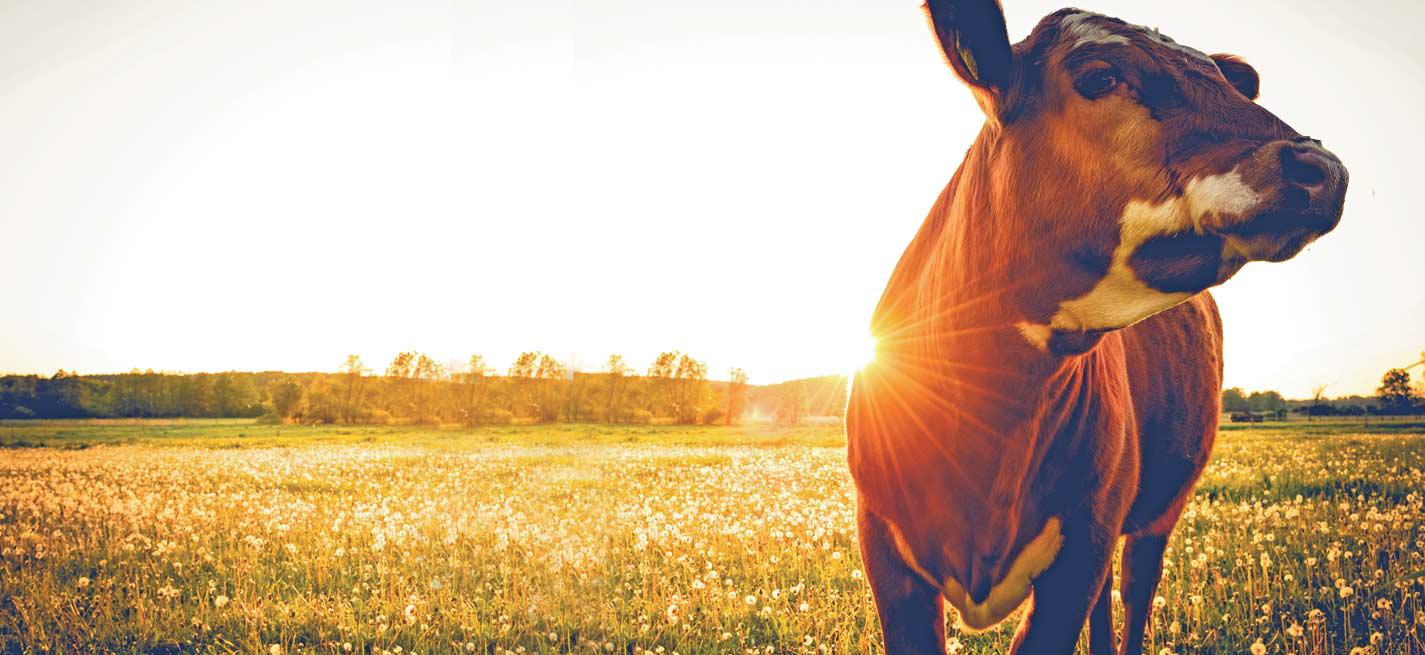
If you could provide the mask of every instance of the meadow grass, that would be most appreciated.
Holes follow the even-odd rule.
[[[270,426],[230,421],[0,423],[0,550],[0,651],[11,653],[130,652],[355,653],[881,653],[878,628],[856,547],[853,492],[844,464],[844,439],[836,427],[799,428],[561,425],[447,429],[402,427]],[[1224,430],[1199,490],[1171,542],[1147,653],[1421,653],[1422,514],[1425,438],[1395,424],[1363,435],[1357,422],[1250,426]],[[951,633],[951,652],[1003,653],[1016,621],[980,635]]]

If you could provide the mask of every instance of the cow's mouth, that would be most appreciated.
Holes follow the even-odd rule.
[[[1232,252],[1248,261],[1280,262],[1291,258],[1317,238],[1333,230],[1340,221],[1341,212],[1326,212],[1292,209],[1278,209],[1264,212],[1238,224],[1226,227],[1221,232]]]
[[[1331,231],[1339,223],[1340,213],[1287,208],[1280,208],[1262,212],[1246,220],[1206,233],[1187,231],[1154,237],[1141,244],[1132,254],[1128,263],[1138,278],[1147,286],[1165,293],[1195,293],[1224,281],[1249,261],[1281,262],[1293,257],[1317,238]]]

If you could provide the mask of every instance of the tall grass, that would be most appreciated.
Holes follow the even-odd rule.
[[[82,451],[23,447],[0,452],[0,644],[4,652],[519,653],[880,653],[878,630],[855,543],[852,490],[834,429],[785,433],[662,428],[564,427],[540,436],[538,427],[472,433],[431,431],[289,431],[290,449],[275,434],[225,435],[250,426],[179,426],[158,426],[182,435],[127,435],[128,445],[103,445],[107,439],[27,435],[39,444],[99,443]],[[1224,434],[1197,496],[1172,541],[1149,645],[1151,653],[1420,653],[1424,438],[1415,435],[1302,437],[1244,431]],[[959,653],[1004,652],[1014,620],[985,634],[953,636],[949,648]]]

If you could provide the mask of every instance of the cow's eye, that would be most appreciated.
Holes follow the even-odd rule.
[[[1094,99],[1104,96],[1119,86],[1120,80],[1116,71],[1110,68],[1101,68],[1092,70],[1078,77],[1074,84],[1076,90],[1085,98]]]

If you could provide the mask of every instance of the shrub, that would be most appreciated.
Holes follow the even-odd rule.
[[[718,407],[712,407],[703,414],[701,421],[703,425],[713,425],[720,424],[724,416],[724,413],[722,409]]]
[[[653,415],[650,411],[641,409],[635,409],[627,413],[627,422],[631,424],[639,424],[646,425],[652,423],[653,419]]]

